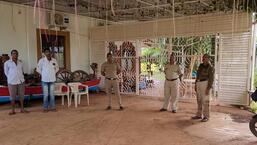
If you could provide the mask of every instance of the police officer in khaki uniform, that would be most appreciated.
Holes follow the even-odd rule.
[[[193,116],[192,119],[203,119],[200,121],[204,122],[206,122],[208,121],[210,116],[209,113],[210,105],[209,107],[210,99],[210,94],[214,79],[214,69],[209,60],[210,56],[208,54],[204,54],[203,58],[202,59],[203,63],[201,63],[198,69],[197,73],[195,90],[197,94],[197,98],[198,110],[196,116]]]
[[[170,56],[170,61],[165,67],[165,71],[164,69],[165,74],[165,78],[166,78],[164,86],[164,101],[163,108],[159,110],[162,111],[167,111],[167,106],[168,108],[169,102],[172,106],[172,112],[175,113],[177,112],[177,105],[179,94],[179,81],[183,75],[179,66],[175,62],[175,58],[173,52]]]
[[[109,104],[106,110],[110,110],[112,107],[111,108],[112,102],[112,98],[111,93],[112,95],[112,88],[115,94],[118,98],[118,102],[120,107],[120,111],[121,110],[125,109],[122,107],[121,98],[119,90],[118,78],[117,76],[121,71],[120,67],[119,66],[116,62],[113,61],[113,57],[111,53],[108,53],[107,56],[107,62],[104,62],[101,67],[101,73],[104,77],[105,75],[105,85],[107,96],[109,96]]]

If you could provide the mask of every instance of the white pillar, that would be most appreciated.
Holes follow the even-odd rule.
[[[141,52],[140,49],[140,41],[138,40],[136,40],[136,47],[135,45],[136,49],[136,59],[135,57],[136,61],[136,77],[135,75],[136,79],[136,95],[139,95],[139,87],[140,76],[139,72],[140,74],[139,69],[140,65],[138,64],[140,63],[139,58]]]

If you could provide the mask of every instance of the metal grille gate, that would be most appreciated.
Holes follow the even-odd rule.
[[[148,96],[155,97],[159,98],[164,96],[164,82],[165,80],[163,70],[163,66],[154,65],[159,68],[159,72],[157,75],[157,79],[154,75],[151,67],[154,66],[151,64],[163,64],[168,62],[169,56],[171,52],[175,53],[177,62],[181,67],[182,71],[184,75],[183,80],[180,84],[180,99],[195,99],[196,95],[194,89],[195,75],[196,77],[195,67],[199,65],[201,61],[202,56],[205,52],[196,48],[195,49],[193,44],[185,44],[183,45],[175,42],[171,43],[163,49],[161,50],[159,55],[155,56],[143,56],[141,53],[141,49],[143,46],[144,41],[136,41],[132,42],[127,41],[123,42],[110,42],[107,44],[108,52],[111,52],[114,56],[115,59],[122,69],[122,73],[119,75],[120,85],[120,92],[124,94],[135,94],[143,96]],[[215,63],[215,51],[211,49],[212,62]],[[143,65],[147,69],[143,70]],[[215,50],[215,46],[211,48]],[[151,47],[147,49],[152,49]]]

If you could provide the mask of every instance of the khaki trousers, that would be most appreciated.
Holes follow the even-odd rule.
[[[111,80],[105,79],[105,84],[107,96],[109,97],[109,104],[107,105],[111,106],[112,104],[112,88],[115,94],[116,97],[117,95],[118,99],[118,103],[121,107],[122,106],[121,101],[121,99],[119,87],[118,80]]]
[[[174,81],[169,81],[165,80],[164,89],[164,103],[163,107],[164,109],[168,109],[169,104],[172,105],[172,110],[177,110],[177,104],[179,96],[179,79],[178,79]]]
[[[209,111],[210,109],[210,104],[209,106],[210,100],[210,96],[211,95],[206,95],[206,91],[208,83],[208,81],[204,81],[200,82],[196,82],[196,88],[197,98],[198,110],[196,115],[202,117],[202,115],[205,117],[209,117],[210,115]],[[210,94],[210,92],[208,93]]]
[[[21,84],[14,85],[8,84],[8,86],[10,97],[11,100],[14,101],[16,100],[16,96],[18,95],[20,101],[23,101],[24,97],[25,89],[25,87],[23,83]]]

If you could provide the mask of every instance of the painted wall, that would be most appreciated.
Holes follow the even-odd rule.
[[[112,25],[108,26],[94,27],[90,29],[91,35],[92,40],[97,41],[102,41],[109,40],[114,41],[131,40],[140,39],[161,37],[165,36],[170,37],[177,36],[175,37],[186,36],[200,36],[221,33],[240,32],[251,31],[251,15],[247,13],[239,13],[234,16],[231,14],[225,14],[219,13],[221,14],[214,14],[190,16],[181,17],[173,19],[163,19],[154,21],[140,22],[129,24],[125,24],[127,23]]]
[[[36,12],[36,17],[34,20],[34,8],[30,7],[3,2],[0,2],[0,55],[8,53],[9,54],[12,49],[17,49],[20,54],[20,59],[24,62],[25,68],[25,73],[31,73],[36,66],[37,62],[37,53],[36,30],[38,28],[48,28],[46,21],[43,15],[41,15],[41,22],[39,26],[39,19],[38,12]],[[77,16],[77,23],[75,23],[75,15],[69,14],[70,20],[70,25],[67,30],[70,34],[71,69],[72,71],[80,69],[89,72],[90,70],[90,62],[89,35],[88,28],[94,26],[98,20],[82,16]],[[41,10],[41,14],[45,13],[45,10]],[[76,30],[76,26],[78,26]]]

